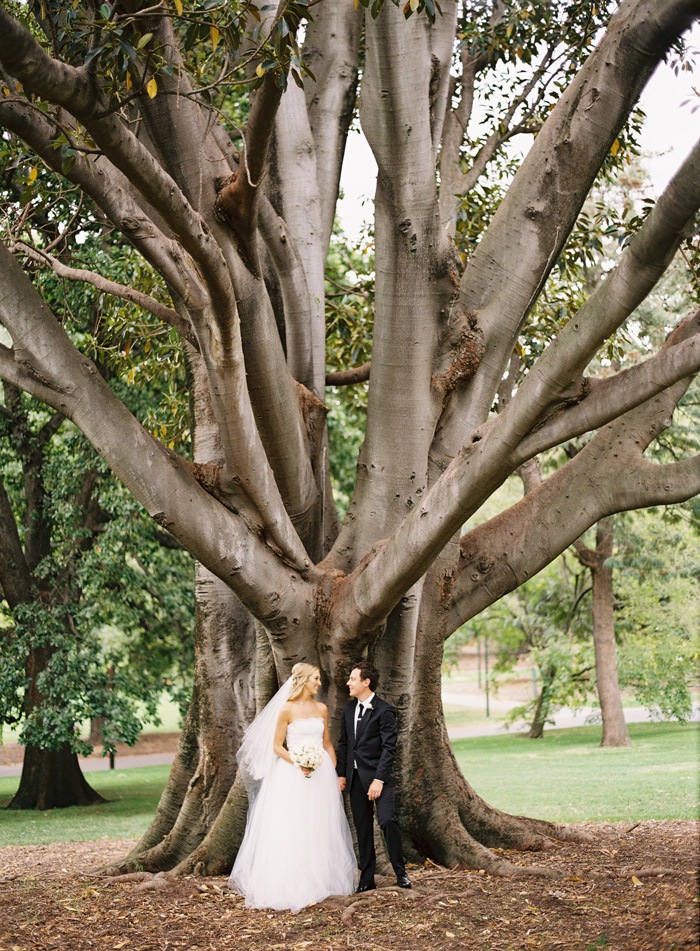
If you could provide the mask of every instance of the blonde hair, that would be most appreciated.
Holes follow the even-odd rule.
[[[296,663],[292,669],[292,683],[290,693],[287,700],[291,701],[296,699],[302,694],[304,685],[309,676],[315,673],[320,673],[319,668],[314,665],[306,663]]]

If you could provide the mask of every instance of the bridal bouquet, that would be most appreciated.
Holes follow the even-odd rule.
[[[322,750],[319,746],[311,745],[304,745],[296,749],[290,751],[290,756],[294,764],[299,767],[304,769],[315,770],[322,763]],[[310,778],[309,774],[306,778]]]

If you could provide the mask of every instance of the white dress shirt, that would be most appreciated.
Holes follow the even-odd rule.
[[[360,702],[363,706],[363,717],[367,715],[368,708],[373,702],[375,695],[373,692],[365,701],[358,701],[355,709],[354,718],[354,734],[356,737],[359,717]],[[357,769],[357,763],[353,762],[354,769]]]
[[[362,703],[363,707],[363,717],[366,715],[368,707],[371,705],[374,699],[375,695],[373,692],[365,701],[359,701],[358,699],[358,704],[356,705],[354,717],[354,733],[356,734],[357,730],[359,715],[359,704]]]

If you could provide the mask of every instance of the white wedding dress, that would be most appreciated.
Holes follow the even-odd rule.
[[[334,894],[351,894],[356,886],[357,867],[349,826],[344,812],[334,767],[328,753],[323,749],[321,765],[307,779],[299,768],[277,757],[269,773],[264,779],[249,811],[245,833],[229,881],[229,888],[245,897],[246,907],[297,911]],[[287,727],[286,744],[289,751],[308,745],[323,747],[324,718],[312,717],[293,720]]]

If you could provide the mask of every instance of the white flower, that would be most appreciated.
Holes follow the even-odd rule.
[[[322,763],[322,751],[321,747],[314,745],[303,745],[290,751],[290,756],[294,764],[302,769],[315,770]]]
[[[373,705],[371,702],[364,705],[365,709],[365,711],[369,711],[373,710]]]

